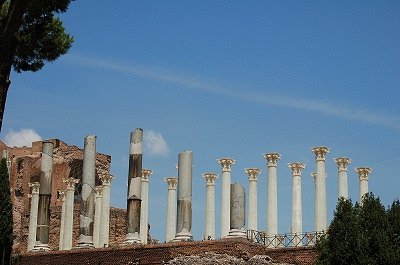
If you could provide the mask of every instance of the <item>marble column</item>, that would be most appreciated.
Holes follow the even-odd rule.
[[[74,198],[75,186],[78,182],[79,184],[79,179],[72,178],[70,178],[63,180],[66,184],[67,185],[65,193],[65,213],[64,224],[63,243],[62,248],[63,246],[63,250],[71,250],[72,246],[73,225],[74,205]]]
[[[316,212],[317,214],[316,205],[316,196],[317,198],[316,189],[316,172],[313,172],[310,174],[313,179],[314,187],[314,227],[314,231],[317,231],[316,226],[316,218],[317,220]]]
[[[235,164],[235,160],[228,158],[223,158],[218,160],[218,161],[222,168],[221,188],[221,225],[220,229],[221,237],[222,238],[226,237],[229,233],[230,227],[229,222],[230,224],[230,195],[231,173],[231,167]]]
[[[301,182],[301,171],[305,168],[305,164],[297,162],[288,164],[288,166],[292,172],[293,185],[292,192],[292,225],[291,229],[292,235],[293,233],[295,237],[292,243],[296,246],[301,243],[298,237],[302,232],[302,205]]]
[[[277,153],[268,153],[263,155],[267,162],[268,171],[267,176],[267,235],[272,236],[278,234],[278,210],[277,187],[277,164],[281,156]]]
[[[217,177],[216,173],[210,172],[212,173],[207,173],[203,174],[204,179],[205,177],[206,183],[206,200],[205,221],[205,231],[204,238],[207,240],[214,240],[215,238],[215,181]]]
[[[257,219],[258,217],[258,212],[257,207],[258,209],[257,196],[257,185],[258,177],[261,172],[261,170],[257,168],[249,168],[244,170],[247,173],[249,182],[248,209],[248,218],[247,229],[250,230],[258,231]]]
[[[142,149],[143,129],[138,128],[133,132],[131,132],[130,139],[130,154],[129,163],[128,186],[127,213],[126,231],[126,235],[125,244],[141,244],[140,235],[140,226],[141,204],[141,187],[142,165]]]
[[[369,175],[372,171],[372,169],[368,167],[359,167],[354,170],[357,172],[359,179],[359,183],[360,197],[359,202],[361,206],[364,198],[364,197],[368,192],[368,177]]]
[[[153,172],[152,170],[147,169],[143,169],[142,171],[141,184],[141,193],[142,203],[141,201],[140,229],[141,243],[144,244],[148,244],[148,194],[149,176],[154,173]]]
[[[95,210],[93,234],[93,244],[95,248],[101,248],[102,246],[100,242],[100,224],[102,216],[102,211],[101,213],[102,207],[102,186],[96,186],[94,190],[95,194]]]
[[[40,183],[38,182],[32,182],[34,183],[29,183],[29,187],[32,189],[31,194],[31,205],[30,212],[29,227],[28,240],[27,251],[32,251],[35,245],[36,241],[37,223],[38,213],[39,193]]]
[[[60,192],[59,195],[62,201],[62,210],[60,224],[59,244],[59,250],[63,250],[63,241],[65,225],[65,207],[66,201],[65,194],[66,196],[65,192]]]
[[[348,199],[348,182],[347,167],[351,162],[352,161],[348,158],[344,157],[339,157],[341,158],[333,158],[336,163],[338,167],[338,198],[344,197],[342,198]]]
[[[102,182],[102,197],[101,214],[102,216],[100,222],[100,238],[99,240],[101,247],[108,247],[109,243],[109,230],[110,208],[110,198],[111,182],[114,178],[114,176],[110,174],[101,174],[100,178]]]
[[[167,209],[166,232],[166,242],[170,242],[171,241],[175,238],[176,230],[176,198],[177,178],[169,177],[171,178],[166,178],[164,179],[168,186],[168,190]]]
[[[246,238],[245,223],[245,190],[243,186],[238,183],[231,183],[230,202],[230,229],[229,233],[227,237],[239,237]]]
[[[49,243],[50,217],[50,203],[51,197],[52,179],[53,157],[54,143],[49,141],[43,141],[42,146],[41,168],[39,193],[38,214],[37,226],[36,241],[33,251],[46,251],[50,250]]]
[[[325,161],[326,156],[329,152],[329,148],[322,146],[318,147],[311,148],[314,153],[316,160],[316,215],[317,219],[315,221],[316,231],[327,231],[327,208],[326,199],[327,201],[326,194],[326,175],[327,177]]]
[[[90,248],[94,247],[93,242],[93,236],[95,199],[94,194],[96,169],[95,165],[96,157],[96,135],[89,135],[85,137],[84,144],[83,168],[82,177],[81,205],[80,212],[80,233],[78,241],[78,247],[83,248]]]
[[[177,205],[177,218],[176,235],[174,241],[189,241],[193,240],[192,231],[191,232],[192,226],[192,170],[193,158],[192,151],[185,151],[180,153],[178,159],[178,189],[177,198],[178,196]]]

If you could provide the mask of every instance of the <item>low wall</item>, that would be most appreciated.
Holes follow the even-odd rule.
[[[229,240],[203,241],[170,243],[141,246],[134,246],[136,245],[115,248],[97,249],[76,249],[68,251],[56,251],[37,253],[22,254],[16,258],[16,265],[35,265],[42,264],[55,265],[66,264],[105,265],[162,264],[178,256],[200,255],[206,252],[211,252],[233,256],[240,258],[247,259],[255,255],[268,255],[276,262],[287,263],[299,265],[309,265],[314,264],[317,254],[314,247],[283,248],[281,249],[268,249],[261,245],[251,243],[245,239],[230,239]]]

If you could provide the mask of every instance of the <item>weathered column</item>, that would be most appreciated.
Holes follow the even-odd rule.
[[[372,169],[368,167],[359,167],[354,170],[357,172],[359,179],[359,183],[360,197],[359,202],[361,206],[363,201],[365,194],[369,193],[368,192],[368,177],[369,175],[372,171]]]
[[[141,203],[141,187],[142,165],[142,149],[143,129],[138,128],[133,132],[131,132],[130,139],[130,154],[129,163],[128,186],[127,213],[126,231],[126,235],[125,244],[140,244],[140,225]]]
[[[102,207],[102,186],[96,186],[94,190],[95,194],[95,210],[93,238],[93,243],[95,248],[99,248],[103,246],[101,244],[100,241],[100,224],[102,216],[102,211],[101,213]]]
[[[36,241],[37,224],[38,214],[39,191],[40,186],[39,182],[32,182],[34,183],[29,183],[29,188],[30,186],[32,190],[31,195],[31,201],[30,216],[29,225],[28,242],[27,251],[32,251],[35,245]]]
[[[204,179],[205,177],[206,183],[206,198],[205,223],[205,231],[204,238],[207,240],[214,240],[215,238],[215,181],[217,177],[216,173],[210,172],[212,173],[207,173],[203,174]]]
[[[229,233],[230,229],[230,197],[231,171],[231,167],[235,164],[235,160],[228,158],[223,158],[218,160],[218,161],[222,168],[221,188],[221,225],[220,229],[221,237],[222,238],[226,237]]]
[[[142,170],[141,183],[141,193],[142,203],[141,201],[140,229],[141,243],[143,244],[147,244],[148,238],[148,189],[149,177],[153,172],[154,171],[148,169],[144,169]]]
[[[301,171],[305,168],[305,164],[297,162],[288,164],[288,166],[292,172],[293,181],[292,196],[292,224],[291,231],[294,236],[293,245],[297,246],[301,243],[300,241],[302,230],[302,205],[301,182]]]
[[[84,144],[83,170],[82,177],[81,205],[80,212],[80,233],[78,243],[78,247],[85,248],[90,248],[94,247],[93,243],[94,211],[95,204],[94,199],[95,177],[96,169],[95,165],[96,157],[96,135],[89,135],[85,137]]]
[[[338,198],[344,197],[342,198],[348,199],[348,184],[347,167],[351,162],[352,161],[348,158],[344,157],[339,157],[341,158],[333,158],[336,163],[338,167]]]
[[[168,189],[167,210],[166,231],[166,242],[170,242],[171,241],[175,238],[176,230],[176,194],[177,182],[177,178],[175,178],[169,177],[171,178],[166,178],[164,179],[165,181],[168,185]]]
[[[178,159],[178,187],[177,214],[177,218],[176,235],[174,241],[189,241],[193,240],[192,231],[191,233],[192,223],[192,162],[193,158],[192,151],[185,151],[180,153]]]
[[[258,231],[257,221],[258,215],[257,204],[258,206],[257,197],[257,181],[258,176],[261,172],[261,170],[257,168],[249,168],[244,170],[247,173],[249,181],[249,191],[248,214],[248,218],[247,229],[249,230],[253,230]]]
[[[102,206],[101,213],[102,217],[100,221],[100,238],[99,240],[101,247],[108,247],[109,243],[109,235],[110,203],[110,198],[111,182],[114,178],[114,176],[110,174],[101,174],[100,178],[102,182]]]
[[[316,160],[316,196],[316,217],[317,215],[316,224],[316,231],[326,231],[327,227],[327,215],[326,192],[326,167],[325,162],[326,156],[329,152],[329,148],[322,146],[320,147],[316,147],[312,148],[313,153],[314,152]]]
[[[36,243],[33,250],[36,251],[46,251],[50,250],[49,245],[50,216],[50,205],[52,182],[53,153],[54,147],[53,142],[48,141],[44,141],[42,147],[41,169],[40,182],[39,194],[38,213],[37,228],[36,239]]]
[[[310,175],[312,176],[314,185],[314,231],[317,231],[316,226],[316,218],[317,220],[316,212],[317,214],[316,205],[316,196],[317,198],[316,189],[316,172],[312,172]]]
[[[278,234],[278,215],[277,182],[277,163],[281,157],[278,153],[268,153],[263,155],[267,162],[268,171],[267,182],[267,235],[272,236]]]
[[[243,186],[238,183],[231,183],[230,202],[230,229],[228,237],[246,237],[245,224],[245,190]]]
[[[72,178],[65,179],[64,181],[67,185],[65,193],[65,213],[64,224],[63,243],[62,248],[63,246],[63,250],[71,250],[72,246],[73,225],[74,203],[74,198],[75,186],[79,181],[79,179],[77,179],[70,177]]]
[[[63,241],[65,226],[65,207],[66,203],[65,192],[60,192],[59,194],[62,201],[62,210],[60,224],[59,244],[59,250],[63,250]]]

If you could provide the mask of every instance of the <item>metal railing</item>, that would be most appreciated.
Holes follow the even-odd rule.
[[[307,246],[312,246],[316,245],[317,240],[319,240],[326,232],[311,232],[301,233],[287,234],[267,235],[266,232],[262,232],[253,230],[247,230],[247,239],[253,243],[262,244],[270,248],[296,247]]]

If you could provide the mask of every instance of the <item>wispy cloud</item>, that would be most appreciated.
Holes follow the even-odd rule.
[[[145,130],[143,136],[144,152],[152,156],[166,156],[169,154],[169,150],[167,142],[165,140],[161,134],[156,132],[152,130]]]
[[[382,126],[400,131],[400,117],[395,115],[373,112],[363,109],[340,105],[319,100],[312,100],[276,95],[266,95],[261,93],[247,92],[249,89],[243,90],[228,89],[224,87],[211,84],[200,79],[174,73],[168,73],[161,70],[132,65],[96,58],[92,58],[80,56],[69,55],[66,59],[73,63],[85,66],[100,68],[158,81],[170,83],[189,89],[194,89],[223,95],[240,100],[253,102],[257,102],[261,104],[278,106],[304,110],[311,111],[340,118],[362,122],[373,125]]]
[[[15,146],[19,147],[26,146],[31,146],[33,141],[38,141],[42,140],[41,136],[33,129],[26,129],[24,128],[19,131],[14,131],[11,129],[7,134],[4,140],[7,146],[13,147]]]

